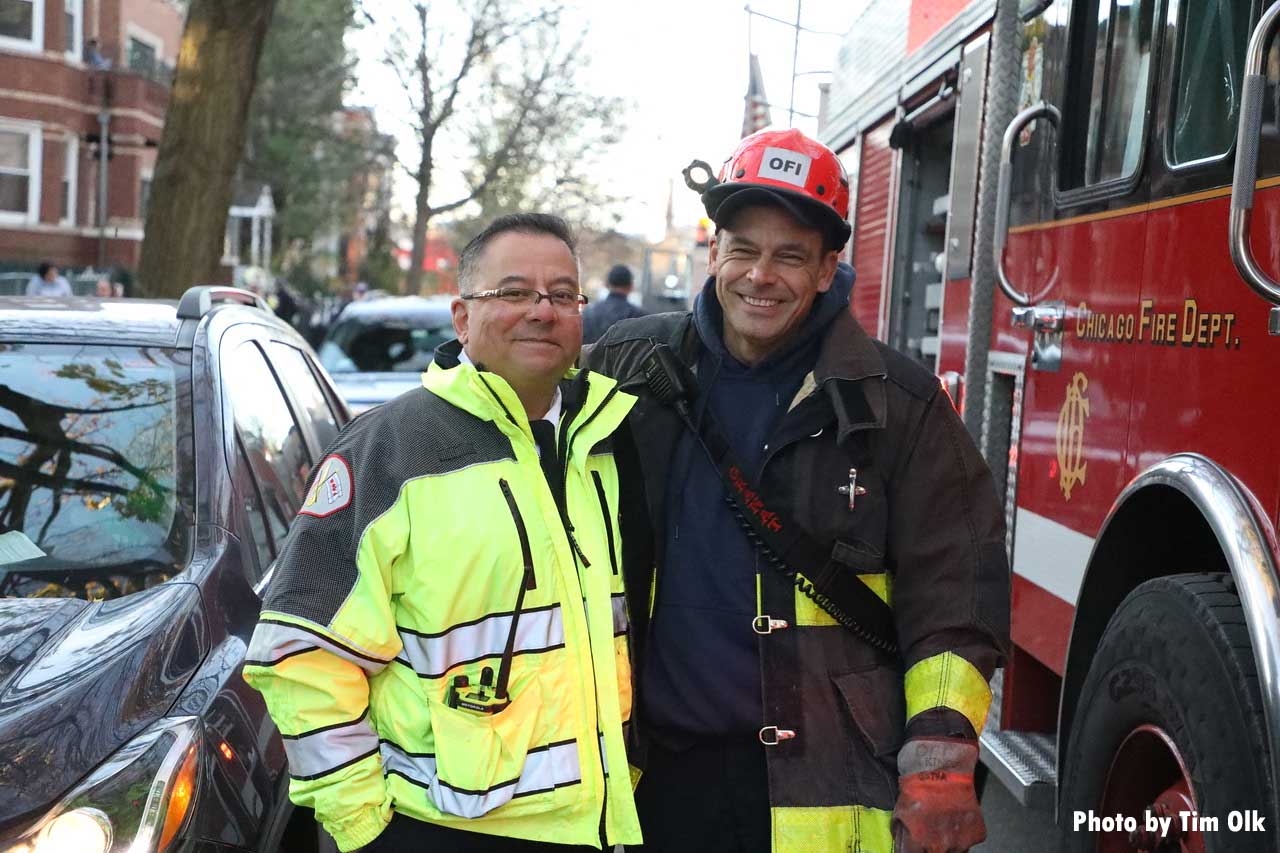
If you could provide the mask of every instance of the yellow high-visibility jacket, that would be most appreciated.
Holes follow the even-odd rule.
[[[344,852],[371,842],[396,813],[451,827],[513,838],[599,846],[602,814],[607,844],[640,842],[622,726],[630,717],[631,693],[619,515],[620,491],[611,438],[635,400],[599,374],[572,372],[561,385],[565,403],[557,440],[566,465],[563,508],[548,486],[522,405],[503,378],[456,361],[456,342],[450,356],[441,351],[419,388],[359,417],[344,430],[320,465],[278,560],[245,666],[245,679],[262,693],[286,743],[294,803],[311,807]],[[474,689],[487,667],[500,675],[505,656],[509,667],[509,706],[495,714],[474,713],[447,701],[455,676],[465,675]]]

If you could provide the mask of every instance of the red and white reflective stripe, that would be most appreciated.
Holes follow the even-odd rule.
[[[1073,606],[1077,603],[1082,582],[1095,542],[1094,538],[1078,532],[1058,522],[1020,507],[1016,514],[1015,541],[1013,559],[1013,571]]]

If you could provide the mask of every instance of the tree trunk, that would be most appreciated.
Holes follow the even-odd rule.
[[[428,141],[423,148],[422,159],[418,172],[414,224],[410,262],[406,284],[406,292],[411,295],[422,295],[423,263],[425,256],[428,227],[432,212],[429,202],[432,167],[431,161],[432,147]]]
[[[144,296],[178,298],[192,284],[212,282],[218,274],[236,170],[244,145],[250,101],[256,81],[258,62],[277,0],[191,0],[156,164],[138,275]]]

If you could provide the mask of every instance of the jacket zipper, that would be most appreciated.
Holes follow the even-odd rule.
[[[523,564],[523,573],[512,617],[511,625],[502,657],[495,686],[495,697],[504,700],[507,696],[507,689],[520,616],[522,611],[526,591],[536,588],[536,583],[531,548],[526,527],[508,482],[504,479],[500,479],[499,484],[515,524],[520,542]]]
[[[567,516],[567,507],[563,507],[556,501],[563,527],[574,554],[582,563],[584,568],[589,568],[590,564],[573,534],[573,527]],[[568,431],[573,417],[572,413],[568,420],[561,422],[558,453],[561,470],[567,481],[568,450],[570,445]],[[587,646],[591,668],[591,694],[597,706],[596,721],[599,735],[599,697],[593,648],[588,624]],[[618,390],[616,385],[608,393],[600,405],[579,427],[574,436],[602,411]],[[509,506],[516,517],[518,528],[523,532],[523,526],[508,485],[501,480]],[[481,378],[489,392],[499,404],[511,422],[518,425],[517,421],[481,374]],[[604,787],[601,814],[601,825],[603,830],[607,812],[607,779]],[[584,590],[583,601],[583,614],[587,615],[587,605]],[[527,533],[522,540],[522,547],[527,546]],[[555,489],[548,484],[549,489],[556,499]],[[511,640],[514,639],[514,622]],[[604,757],[602,753],[602,774]],[[522,586],[521,599],[524,595]]]
[[[588,649],[591,666],[592,693],[596,706],[596,747],[599,751],[602,774],[602,800],[600,816],[600,828],[603,835],[607,830],[608,780],[604,765],[606,761],[605,748],[603,741],[603,728],[600,717],[600,702],[593,645],[588,624]],[[559,464],[567,481],[569,449],[571,444],[569,432],[573,419],[572,414],[569,420],[560,424],[559,448]],[[562,507],[561,512],[562,522],[569,540],[584,569],[591,567],[573,535],[573,527],[567,516],[567,507]],[[573,439],[605,408],[617,390],[617,385],[606,394],[603,401],[573,433]],[[587,604],[584,589],[583,602],[583,613],[587,616]],[[612,535],[611,530],[609,534],[611,561],[613,558]],[[599,488],[598,474],[593,472],[597,477],[596,483]]]
[[[607,499],[601,476],[598,471],[591,471],[600,505],[605,527],[611,567],[613,575],[618,576],[619,570],[615,549],[615,541]]]

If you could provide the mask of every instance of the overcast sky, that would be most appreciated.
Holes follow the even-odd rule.
[[[683,186],[679,171],[693,159],[704,159],[715,167],[731,153],[740,135],[748,73],[748,47],[760,56],[774,127],[787,127],[794,35],[792,27],[746,13],[742,0],[652,0],[643,4],[593,2],[579,7],[578,15],[589,23],[585,49],[590,61],[589,87],[628,100],[627,136],[612,155],[607,175],[599,176],[613,192],[632,199],[623,212],[621,230],[657,239],[662,237],[669,182],[675,180],[674,208],[677,224],[695,224],[702,210],[695,194]],[[377,64],[387,35],[370,26],[353,43],[361,60],[356,102],[374,107],[380,127],[403,138],[401,156],[412,156],[413,147],[401,120],[405,108],[394,81]],[[802,25],[808,29],[844,34],[866,0],[751,0],[752,10],[792,22],[800,6]],[[800,32],[796,71],[830,71],[839,48],[840,37]],[[806,74],[795,79],[795,110],[817,115],[819,82],[831,79],[827,74]],[[793,125],[812,134],[816,129],[816,121],[797,115]],[[403,205],[412,205],[412,187],[402,186],[397,196]],[[405,0],[386,0],[376,8],[387,9]]]

